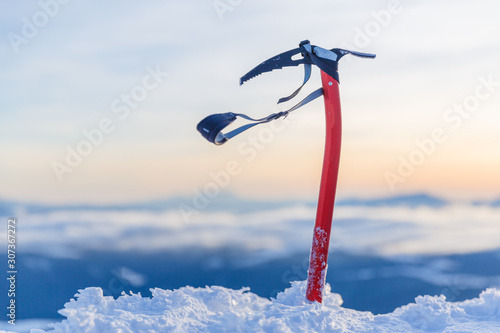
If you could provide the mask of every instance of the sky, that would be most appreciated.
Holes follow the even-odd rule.
[[[378,54],[375,60],[343,58],[339,66],[343,124],[342,156],[338,190],[338,197],[394,195],[422,191],[458,199],[495,198],[500,196],[500,130],[500,66],[500,23],[497,18],[500,6],[496,1],[282,1],[208,0],[159,2],[50,0],[13,2],[0,0],[0,101],[0,199],[55,203],[81,202],[98,203],[126,202],[225,191],[244,197],[277,199],[317,197],[324,145],[324,110],[322,100],[316,100],[286,119],[248,131],[220,147],[209,144],[196,130],[196,124],[208,114],[233,111],[259,117],[290,107],[275,105],[278,98],[289,95],[301,84],[303,68],[289,68],[268,73],[239,86],[239,78],[262,61],[293,48],[303,39],[325,48],[339,47]],[[318,68],[299,98],[321,86]]]

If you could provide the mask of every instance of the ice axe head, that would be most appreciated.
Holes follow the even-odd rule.
[[[309,79],[311,75],[311,69],[313,64],[319,67],[321,71],[327,74],[338,82],[339,80],[337,69],[339,60],[346,54],[351,54],[355,56],[367,58],[374,58],[375,54],[356,52],[337,48],[329,50],[316,46],[310,44],[309,40],[305,40],[300,43],[298,48],[277,55],[265,61],[240,78],[240,85],[252,78],[263,73],[268,72],[285,67],[296,66],[303,64],[305,72],[303,84],[289,96],[279,99],[278,103],[289,101],[297,95]],[[205,118],[198,124],[197,129],[208,141],[218,145],[223,144],[233,137],[254,126],[284,117],[285,117],[291,112],[303,106],[324,94],[321,88],[314,91],[301,101],[287,110],[275,113],[263,118],[257,119],[242,114],[230,112],[210,115]],[[251,122],[235,129],[227,133],[222,133],[222,130],[234,122],[237,117],[243,118]],[[292,59],[297,55],[299,55],[298,59]]]
[[[285,67],[296,66],[304,63],[306,70],[306,77],[310,75],[310,66],[313,64],[317,66],[336,80],[339,81],[337,69],[338,69],[338,62],[344,55],[349,54],[359,57],[366,58],[375,58],[375,54],[364,53],[337,48],[328,50],[311,44],[308,39],[300,43],[298,48],[279,54],[263,62],[259,65],[240,78],[240,85],[258,75]],[[296,59],[292,58],[297,55],[302,55],[302,58]]]

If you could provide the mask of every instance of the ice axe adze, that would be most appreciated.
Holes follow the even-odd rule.
[[[322,302],[322,295],[326,277],[328,252],[339,165],[341,144],[341,112],[339,92],[338,61],[347,54],[365,58],[375,58],[374,54],[361,53],[337,48],[329,50],[313,45],[307,40],[300,43],[298,48],[277,55],[265,61],[240,78],[240,85],[252,78],[263,73],[289,66],[297,66],[304,63],[305,75],[303,84],[289,96],[280,99],[278,103],[286,102],[295,97],[310,78],[312,63],[321,69],[322,87],[310,94],[300,102],[288,110],[272,114],[267,117],[259,119],[254,119],[245,115],[231,112],[211,115],[202,120],[197,126],[198,131],[208,140],[217,145],[221,145],[236,135],[256,125],[269,122],[282,117],[322,95],[324,96],[326,116],[326,136],[325,151],[316,219],[310,256],[306,296],[307,300],[312,301]],[[252,122],[223,135],[222,130],[237,119],[237,117],[241,117]],[[299,55],[298,59],[292,58]]]

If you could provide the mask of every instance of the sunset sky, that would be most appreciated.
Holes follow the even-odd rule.
[[[343,142],[338,197],[366,197],[426,192],[456,199],[500,198],[500,39],[499,2],[491,0],[469,1],[230,1],[226,0],[166,1],[44,1],[1,2],[0,83],[0,199],[57,203],[78,202],[101,203],[124,202],[191,195],[204,189],[234,166],[229,178],[219,190],[245,197],[315,199],[318,190],[324,143],[324,107],[320,98],[283,121],[255,128],[218,147],[206,142],[196,130],[196,124],[208,114],[231,111],[261,117],[290,106],[276,106],[276,100],[293,92],[303,80],[303,67],[270,72],[239,86],[239,78],[262,61],[293,48],[305,39],[325,48],[339,47],[378,54],[376,60],[342,58],[339,66],[343,124]],[[320,86],[319,71],[316,67],[298,100]],[[83,151],[86,156],[75,157],[72,151]]]

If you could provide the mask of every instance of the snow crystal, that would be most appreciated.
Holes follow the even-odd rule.
[[[416,298],[416,302],[397,309],[392,313],[380,315],[343,308],[341,296],[331,292],[330,286],[326,284],[322,304],[305,302],[306,281],[292,282],[292,286],[277,295],[276,299],[266,299],[249,292],[248,288],[233,290],[217,286],[201,288],[184,287],[177,290],[152,289],[152,298],[144,298],[138,294],[124,294],[116,299],[103,295],[101,288],[89,288],[79,291],[75,300],[71,300],[60,313],[67,318],[63,322],[53,324],[53,329],[47,332],[55,333],[68,332],[74,333],[83,332],[438,332],[500,332],[500,291],[496,289],[488,289],[475,299],[455,303],[447,302],[444,296],[421,296]]]

